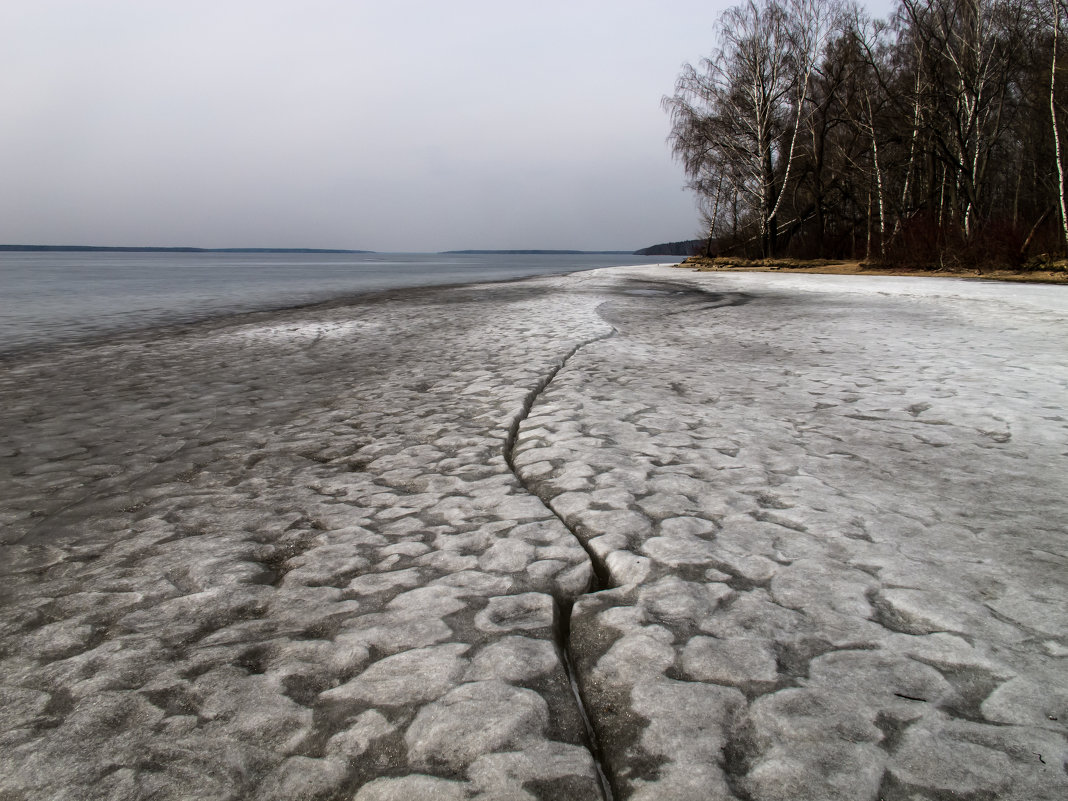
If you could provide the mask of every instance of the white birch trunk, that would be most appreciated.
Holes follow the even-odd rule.
[[[908,200],[914,166],[917,141],[919,132],[920,110],[921,69],[918,62],[917,66],[916,85],[914,91],[914,109],[909,158],[901,197],[900,212],[895,222],[894,229],[894,236],[900,229],[903,215],[908,207]]]
[[[1053,0],[1054,23],[1050,81],[1050,109],[1055,149],[1055,156],[1058,174],[1058,196],[1063,231],[1066,243],[1068,243],[1068,214],[1066,214],[1065,197],[1065,180],[1064,169],[1060,149],[1059,127],[1057,122],[1055,100],[1055,84],[1057,49],[1059,34],[1060,4],[1057,0]]]
[[[868,109],[869,125],[874,168],[876,181],[877,199],[879,214],[879,223],[878,227],[879,237],[879,248],[880,256],[885,256],[885,207],[876,133],[874,125],[873,113],[869,97],[865,94],[865,101]],[[869,215],[870,213],[870,200],[869,202]]]

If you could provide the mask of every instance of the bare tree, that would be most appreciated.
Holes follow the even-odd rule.
[[[773,215],[776,199],[777,144],[783,132],[784,102],[792,88],[789,78],[791,46],[785,11],[776,0],[766,0],[759,6],[753,1],[730,9],[720,18],[719,33],[720,47],[700,63],[700,70],[686,64],[676,85],[676,93],[663,101],[674,119],[670,143],[693,181],[700,182],[703,173],[729,165],[735,191],[748,198],[756,213],[761,254],[770,255],[775,239]]]
[[[729,165],[735,190],[748,199],[755,218],[761,255],[771,255],[776,246],[778,219],[794,169],[799,136],[804,124],[813,73],[840,12],[840,4],[806,0],[751,0],[727,10],[721,17],[718,28],[719,47],[696,68],[686,64],[676,86],[675,94],[662,102],[672,116],[671,145],[691,179],[691,185],[700,184],[708,172]]]
[[[1062,12],[1066,7],[1062,0],[1052,0],[1053,28],[1049,91],[1049,102],[1054,145],[1055,158],[1058,177],[1058,201],[1061,218],[1061,223],[1066,242],[1068,242],[1068,217],[1065,206],[1065,183],[1064,168],[1061,154],[1059,128],[1057,117],[1055,98],[1055,88],[1057,65],[1058,42],[1060,34],[1060,24]]]
[[[864,56],[864,67],[872,73],[875,81],[867,82],[861,91],[861,105],[859,117],[852,117],[853,124],[864,133],[870,144],[871,169],[878,211],[878,235],[880,256],[885,255],[886,208],[887,204],[884,189],[883,172],[879,154],[879,138],[872,97],[877,91],[882,95],[887,82],[882,73],[884,59],[886,24],[879,20],[873,20],[855,6],[851,19],[851,32]],[[867,238],[866,257],[871,257],[871,221],[869,212],[869,233]]]
[[[792,45],[794,74],[792,78],[796,93],[790,144],[785,157],[785,171],[781,183],[784,191],[788,184],[796,150],[797,139],[803,123],[813,75],[826,48],[831,34],[840,24],[843,17],[843,4],[837,0],[791,0],[786,8],[791,22],[788,32]],[[786,192],[780,190],[770,216],[775,219]]]
[[[902,8],[910,19],[915,36],[921,41],[924,69],[930,80],[929,106],[937,117],[931,121],[940,159],[949,167],[952,208],[966,239],[971,236],[976,216],[983,204],[986,173],[990,157],[1007,121],[1004,115],[1013,61],[1020,43],[1013,35],[1019,27],[1012,25],[1012,17],[1022,15],[1022,3],[1017,0],[900,0]]]

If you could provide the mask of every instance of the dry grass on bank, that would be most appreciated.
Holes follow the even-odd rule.
[[[725,271],[811,273],[841,275],[870,275],[948,277],[1008,281],[1068,284],[1068,261],[1050,261],[1033,270],[975,269],[968,270],[954,269],[932,270],[900,269],[856,261],[805,260],[791,259],[749,259],[730,257],[717,257],[691,256],[676,266],[703,271]]]

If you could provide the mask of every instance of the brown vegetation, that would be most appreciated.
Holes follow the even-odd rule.
[[[845,275],[930,276],[1025,282],[1068,284],[1068,260],[1035,259],[1023,268],[966,269],[958,268],[920,269],[891,264],[885,261],[874,262],[835,260],[780,258],[752,259],[741,257],[721,257],[691,256],[676,266],[704,272],[732,271],[805,273]]]

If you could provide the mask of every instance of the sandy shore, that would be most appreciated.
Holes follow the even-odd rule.
[[[1068,289],[925,279],[701,273],[653,267],[612,269],[504,284],[384,293],[360,303],[248,316],[0,360],[0,797],[68,799],[750,799],[1062,798],[1068,795],[1068,413]]]
[[[1026,283],[1068,284],[1068,274],[1065,270],[1063,262],[1053,265],[1058,269],[1015,270],[980,268],[967,269],[951,268],[936,270],[924,270],[872,265],[860,261],[780,260],[772,259],[765,262],[730,258],[714,259],[703,257],[690,257],[682,262],[678,267],[704,272],[776,272],[788,274],[812,274],[849,275],[873,277],[898,276],[947,278]]]

